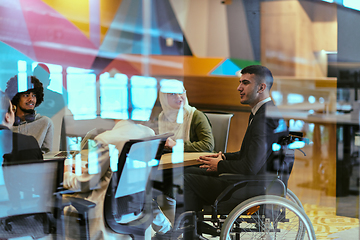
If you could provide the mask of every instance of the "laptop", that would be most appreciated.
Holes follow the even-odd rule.
[[[44,160],[47,160],[59,158],[66,158],[75,157],[76,154],[80,153],[80,151],[84,149],[84,148],[88,142],[88,140],[94,137],[97,132],[97,129],[95,128],[86,133],[85,137],[82,140],[80,144],[80,150],[61,151],[53,152],[49,152],[44,154],[43,157]]]

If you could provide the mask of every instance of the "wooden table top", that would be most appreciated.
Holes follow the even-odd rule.
[[[212,154],[214,154],[215,153],[207,152],[185,152],[183,153],[178,153],[175,156],[176,153],[169,153],[162,155],[158,168],[160,170],[164,169],[168,169],[178,167],[182,167],[187,166],[196,165],[200,164],[197,160],[200,156]]]

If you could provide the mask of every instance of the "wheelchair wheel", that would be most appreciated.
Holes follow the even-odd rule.
[[[309,219],[303,210],[296,204],[289,200],[282,197],[268,195],[264,196],[259,196],[248,199],[233,209],[230,213],[222,226],[220,240],[247,239],[312,239],[316,239],[313,227]]]
[[[295,203],[302,209],[303,209],[303,206],[301,202],[295,194],[289,189],[287,189],[287,194],[286,198]]]

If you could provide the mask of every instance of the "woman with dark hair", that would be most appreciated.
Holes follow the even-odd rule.
[[[54,127],[50,118],[36,113],[35,108],[43,102],[44,98],[44,89],[42,84],[35,76],[30,76],[23,80],[17,76],[13,76],[7,83],[7,87],[5,92],[10,99],[13,105],[16,106],[15,120],[13,128],[13,131],[27,135],[30,135],[35,137],[43,153],[48,152],[52,150],[53,135]]]

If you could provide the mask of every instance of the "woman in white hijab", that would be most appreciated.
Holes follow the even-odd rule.
[[[183,139],[184,147],[184,152],[212,152],[214,149],[214,140],[210,123],[204,113],[189,105],[185,90],[181,81],[173,79],[169,80],[163,80],[161,83],[161,87],[159,95],[160,103],[163,110],[159,115],[159,132],[160,134],[168,132],[175,133],[172,137],[167,139],[165,146],[166,148],[171,149],[176,145],[178,139]]]

